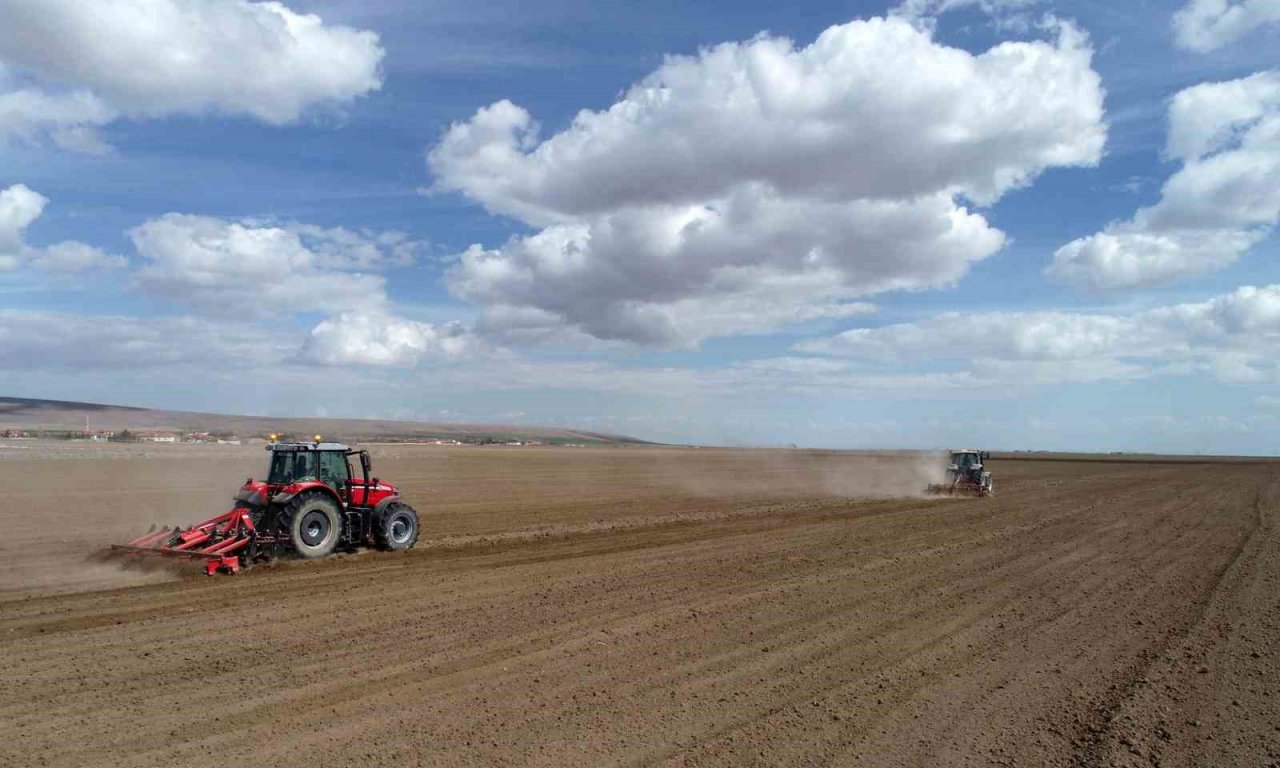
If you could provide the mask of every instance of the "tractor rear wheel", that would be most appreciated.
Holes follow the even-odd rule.
[[[296,553],[301,557],[310,559],[325,557],[333,553],[339,541],[342,531],[340,511],[336,502],[322,493],[314,492],[301,494],[288,503],[281,519]]]
[[[409,505],[399,502],[393,502],[384,511],[374,526],[374,536],[379,549],[394,551],[408,550],[413,547],[417,540],[419,531],[419,518],[415,510]]]

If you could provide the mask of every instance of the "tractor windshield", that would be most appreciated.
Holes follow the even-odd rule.
[[[275,451],[273,455],[267,483],[285,485],[317,477],[316,464],[316,453],[312,451]]]
[[[979,464],[978,458],[975,454],[969,453],[960,453],[955,456],[953,462],[959,469],[968,469]]]

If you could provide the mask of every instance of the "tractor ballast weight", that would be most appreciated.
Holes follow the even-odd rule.
[[[991,473],[985,469],[990,456],[988,452],[968,449],[950,451],[950,463],[946,470],[945,483],[928,485],[927,492],[936,495],[968,496],[985,497],[994,495],[994,485]]]
[[[419,514],[400,498],[397,487],[373,477],[369,453],[337,443],[310,443],[272,443],[266,447],[272,456],[266,481],[247,480],[234,496],[232,510],[189,527],[155,529],[125,545],[112,546],[111,551],[126,556],[153,556],[202,561],[209,576],[218,572],[235,573],[253,563],[289,554],[309,559],[324,557],[339,549],[352,550],[364,545],[386,550],[407,550],[415,545],[419,532]],[[360,476],[354,474],[351,458],[359,458]]]

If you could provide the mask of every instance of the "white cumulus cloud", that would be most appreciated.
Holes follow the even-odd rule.
[[[338,312],[356,309],[381,310],[387,302],[384,277],[375,271],[407,262],[416,243],[397,233],[375,234],[301,224],[278,225],[255,221],[230,221],[212,217],[172,213],[148,221],[128,231],[142,263],[135,275],[140,287],[201,312],[219,314],[317,311]]]
[[[121,269],[128,263],[124,257],[108,253],[97,247],[76,241],[63,241],[47,247],[29,250],[29,264],[34,268],[54,273],[81,273],[95,270],[110,269]]]
[[[936,23],[937,18],[946,13],[967,9],[975,9],[991,18],[993,25],[999,29],[1029,30],[1033,25],[1031,10],[1038,4],[1040,0],[904,0],[897,7],[892,9],[890,13],[910,20],[919,25],[932,26]]]
[[[1096,165],[1105,141],[1101,88],[1087,39],[1069,24],[1057,24],[1054,40],[1003,43],[979,55],[942,45],[903,18],[859,20],[830,28],[805,48],[769,35],[701,50],[696,56],[673,56],[605,111],[581,111],[568,128],[544,140],[531,114],[506,100],[483,108],[469,121],[453,125],[428,155],[437,191],[457,191],[500,213],[541,229],[494,248],[472,247],[448,273],[452,292],[488,308],[485,324],[518,332],[520,322],[568,328],[601,339],[668,345],[690,344],[711,336],[768,330],[807,319],[848,315],[852,299],[892,290],[916,290],[950,285],[1005,243],[1004,235],[960,201],[987,205],[1051,167]]]
[[[1166,155],[1183,166],[1165,182],[1159,203],[1138,210],[1130,220],[1109,224],[1102,232],[1070,242],[1056,251],[1048,275],[1091,289],[1104,290],[1149,286],[1226,267],[1269,234],[1280,216],[1280,69],[1226,82],[1200,84],[1177,93],[1170,106]]]
[[[1257,29],[1268,25],[1280,23],[1280,0],[1189,0],[1186,5],[1173,16],[1172,23],[1177,44],[1187,50],[1203,53],[1215,50],[1238,40]]]
[[[0,190],[0,272],[26,268],[33,268],[56,273],[74,273],[94,270],[122,268],[126,263],[124,257],[108,254],[100,249],[77,241],[63,241],[47,247],[33,247],[25,242],[26,228],[41,216],[49,202],[47,198],[22,184],[16,184]]]
[[[82,315],[60,312],[0,309],[0,371],[53,370],[138,369],[182,364],[224,367],[248,367],[277,364],[295,351],[280,336],[248,324],[216,322],[184,316],[143,318],[117,315]]]
[[[1280,380],[1280,284],[1260,287],[1246,286],[1206,301],[1166,306],[1128,314],[1100,314],[1047,311],[1019,312],[945,313],[920,322],[852,329],[830,338],[805,341],[796,346],[800,351],[879,364],[936,366],[1008,381],[1088,381],[1198,372],[1226,381]]]
[[[401,318],[386,313],[348,312],[324,320],[311,331],[300,352],[301,359],[332,366],[366,365],[396,367],[411,367],[426,359],[453,359],[475,352],[479,342],[460,322],[438,325]]]
[[[767,331],[790,322],[845,316],[866,306],[849,298],[886,291],[945,285],[962,278],[970,264],[999,250],[1005,239],[980,216],[957,208],[942,194],[909,201],[857,200],[845,203],[789,200],[754,185],[740,190],[718,208],[691,207],[684,210],[630,208],[580,224],[555,225],[494,250],[472,247],[447,274],[454,293],[491,308],[487,322],[498,325],[511,307],[532,310],[548,324],[567,324],[595,337],[660,345],[686,343],[711,336]]]
[[[10,260],[15,268],[21,253],[25,248],[24,235],[27,227],[40,216],[49,200],[22,184],[16,184],[0,191],[0,260]]]
[[[0,130],[0,134],[35,140],[46,133],[63,146],[97,152],[105,147],[93,129],[123,116],[142,118],[176,115],[244,115],[274,124],[292,123],[313,106],[342,104],[381,87],[380,65],[384,52],[375,33],[326,23],[316,15],[295,12],[282,3],[233,0],[45,0],[0,0]]]
[[[256,220],[230,221],[212,217],[171,213],[148,221],[128,231],[139,258],[129,273],[133,286],[164,298],[181,309],[183,315],[147,320],[121,317],[99,318],[51,313],[12,312],[0,318],[0,352],[8,350],[19,360],[35,354],[28,337],[48,341],[53,367],[107,368],[126,365],[131,354],[146,355],[152,360],[179,362],[200,358],[202,346],[213,356],[259,361],[262,357],[242,353],[254,338],[270,339],[277,354],[290,325],[299,314],[317,312],[330,315],[279,360],[295,358],[328,365],[412,366],[423,358],[451,359],[481,349],[473,334],[459,323],[433,325],[394,317],[381,270],[412,264],[423,244],[404,234]],[[30,268],[66,275],[129,265],[125,259],[73,240],[38,249],[23,242],[26,228],[39,217],[49,200],[21,184],[0,191],[0,269]],[[194,345],[185,343],[218,333],[224,327],[228,338]],[[56,324],[45,333],[30,334],[26,331],[47,321]]]
[[[49,93],[34,87],[20,87],[5,77],[3,64],[0,60],[0,139],[15,138],[30,143],[36,143],[47,137],[63,148],[100,155],[110,149],[97,134],[97,127],[110,122],[118,117],[118,112],[92,93],[82,90],[59,93]]]

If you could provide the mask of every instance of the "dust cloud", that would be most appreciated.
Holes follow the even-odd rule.
[[[665,459],[661,473],[686,492],[709,497],[775,496],[782,497],[823,495],[850,498],[925,498],[927,485],[944,482],[948,458],[943,452],[836,452],[793,450],[708,450],[700,451],[696,470],[675,459]]]
[[[149,567],[125,561],[111,562],[94,562],[90,559],[78,559],[74,553],[56,553],[40,559],[23,562],[0,578],[0,590],[19,590],[40,593],[78,592],[155,584],[179,579],[179,572],[173,569]]]
[[[0,543],[0,555],[7,565],[0,573],[0,602],[6,593],[61,593],[137,586],[175,580],[190,571],[177,565],[133,558],[114,560],[102,556],[111,544],[125,544],[147,532],[152,525],[189,525],[228,510],[234,490],[254,471],[262,472],[262,450],[232,452],[199,446],[166,446],[164,450],[131,444],[123,445],[34,441],[25,450],[0,453],[0,486],[7,490],[0,498],[0,519],[6,524],[6,535]]]

